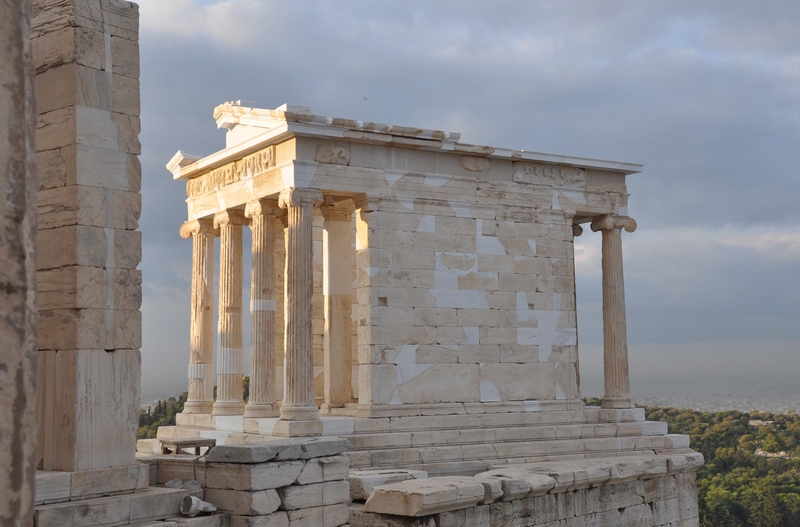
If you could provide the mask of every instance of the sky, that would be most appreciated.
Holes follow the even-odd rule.
[[[644,172],[628,177],[630,212],[640,226],[634,234],[623,233],[630,370],[633,394],[750,390],[800,381],[800,30],[800,3],[794,1],[584,0],[539,1],[417,0],[390,1],[140,0],[143,197],[143,364],[143,392],[185,390],[188,354],[191,242],[180,238],[177,230],[186,218],[185,185],[174,181],[164,165],[177,150],[204,156],[224,148],[224,130],[216,130],[212,109],[225,101],[244,100],[261,109],[288,103],[308,105],[316,114],[461,132],[461,142],[640,163]],[[587,230],[576,242],[579,341],[584,395],[602,395],[602,333],[600,235]]]

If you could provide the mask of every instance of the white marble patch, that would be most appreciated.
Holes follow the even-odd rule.
[[[426,174],[423,184],[430,187],[439,187],[445,184],[452,179],[452,175],[430,174]]]
[[[436,364],[397,364],[398,382],[398,386],[405,383],[420,375],[435,365]]]
[[[273,430],[275,426],[278,421],[278,417],[272,417],[268,418],[254,418],[257,428],[259,434],[266,435],[271,435]]]
[[[524,410],[527,412],[540,412],[541,408],[540,401],[536,400],[525,400],[523,402]]]
[[[415,202],[414,198],[410,197],[406,197],[398,196],[396,198],[399,204],[403,206],[405,208],[410,211],[414,211],[414,202]]]
[[[323,425],[323,430],[322,435],[325,436],[350,435],[355,433],[355,427],[353,418],[341,417],[319,417]]]
[[[450,290],[454,291],[458,290],[458,273],[452,270],[440,271],[434,271],[434,290]],[[467,306],[458,306],[462,308]],[[436,306],[440,308],[444,306]]]
[[[562,210],[561,205],[559,201],[559,197],[564,197],[577,204],[585,205],[586,202],[583,190],[562,188],[560,189],[554,189],[553,192],[552,202],[553,210]]]
[[[469,207],[469,205],[453,201],[448,201],[449,204],[454,211],[457,217],[464,218],[471,218],[473,217]]]
[[[479,345],[479,327],[465,327],[461,329],[463,329],[466,337],[466,345]]]
[[[396,388],[392,395],[388,404],[393,405],[398,405],[403,404],[403,403],[399,396],[398,391]]]
[[[555,363],[556,377],[556,381],[555,385],[556,391],[556,400],[564,400],[567,398],[566,395],[558,382],[558,371],[561,366],[562,368],[562,363]]]
[[[497,402],[502,401],[498,388],[492,381],[488,380],[480,380],[480,402]]]
[[[397,364],[416,364],[416,352],[419,345],[403,345],[400,352],[395,356],[394,362]]]
[[[424,215],[420,220],[419,224],[417,228],[417,232],[430,233],[435,233],[435,216],[431,215]]]
[[[220,209],[221,210],[226,210],[227,208],[220,188],[218,187],[216,188],[215,189],[217,198]]]
[[[532,252],[532,254],[536,255],[536,239],[528,239],[528,243],[530,248]]]
[[[215,439],[218,446],[226,444],[227,439],[230,434],[227,432],[215,430],[201,430],[197,433],[199,437],[209,439]]]
[[[276,311],[276,300],[260,299],[251,299],[250,304],[250,308],[251,312],[256,311]]]
[[[242,433],[244,432],[243,421],[243,416],[239,415],[233,415],[225,416],[219,415],[214,417],[214,427],[219,431],[225,431],[229,432]]]
[[[476,224],[477,226],[476,231],[476,245],[478,254],[487,255],[506,255],[507,253],[504,247],[496,237],[490,236],[482,236],[482,219],[477,219]]]
[[[385,175],[388,185],[391,187],[400,179],[407,173],[405,171],[401,171],[386,169],[385,171]]]

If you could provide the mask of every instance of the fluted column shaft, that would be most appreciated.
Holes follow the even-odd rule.
[[[192,276],[190,334],[190,360],[188,370],[188,397],[184,407],[184,413],[210,413],[213,405],[213,299],[214,265],[214,239],[217,234],[211,219],[202,219],[184,223],[180,230],[181,236],[185,238],[192,237],[193,250],[192,255]]]
[[[621,229],[632,232],[636,229],[636,223],[631,217],[607,215],[595,219],[592,223],[592,231],[602,231],[602,274],[604,349],[604,369],[605,395],[602,402],[603,408],[630,408],[634,406],[630,391],[626,326]]]
[[[275,216],[277,204],[261,200],[248,203],[244,215],[249,218],[252,235],[252,259],[250,321],[250,370],[249,399],[245,409],[244,417],[271,417],[275,415],[274,411],[276,399],[275,390],[275,360],[276,314],[274,254],[275,244]]]
[[[214,404],[212,414],[217,415],[241,415],[244,410],[242,387],[244,367],[242,341],[242,227],[247,222],[241,211],[231,210],[214,215],[214,225],[220,229],[220,251],[218,327],[219,342],[217,368],[217,399]]]
[[[314,402],[312,311],[313,279],[313,258],[312,215],[314,206],[322,201],[322,195],[319,190],[290,188],[280,193],[279,206],[287,210],[288,227],[286,231],[287,243],[285,286],[285,338],[284,397],[280,411],[280,418],[273,431],[273,435],[290,436],[301,436],[320,435],[322,431],[318,410]]]
[[[352,270],[353,251],[352,214],[355,206],[348,201],[323,206],[323,285],[324,323],[324,398],[323,411],[328,411],[332,408],[342,407],[351,400],[352,354],[351,333],[352,305],[352,289],[353,285]]]

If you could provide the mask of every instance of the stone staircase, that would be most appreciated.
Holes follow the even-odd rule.
[[[621,455],[643,451],[670,451],[689,447],[686,436],[668,435],[666,423],[639,421],[616,423],[584,422],[568,422],[575,415],[570,412],[559,421],[558,416],[550,415],[551,424],[531,424],[527,414],[496,414],[484,415],[480,427],[475,427],[474,416],[463,416],[469,419],[459,419],[457,415],[447,420],[425,419],[419,423],[420,429],[401,432],[385,432],[344,435],[352,443],[347,453],[353,469],[374,468],[403,468],[427,471],[430,475],[471,474],[489,470],[492,466],[557,459]]]
[[[424,415],[372,418],[322,417],[326,435],[338,435],[351,441],[346,454],[350,459],[352,469],[377,468],[401,468],[427,471],[431,475],[471,475],[488,470],[493,466],[561,459],[616,456],[640,452],[661,452],[682,451],[689,448],[688,436],[668,434],[666,423],[644,421],[644,409],[614,410],[587,407],[579,410],[536,412],[503,412],[474,414]],[[160,427],[159,438],[202,436],[216,438],[218,443],[249,443],[269,440],[269,436],[244,432],[247,423],[228,420],[214,430],[188,427]],[[269,422],[265,420],[258,428],[268,428]]]

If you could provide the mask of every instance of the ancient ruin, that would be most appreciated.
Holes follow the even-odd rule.
[[[188,217],[179,234],[192,240],[192,313],[187,355],[189,399],[176,427],[161,427],[158,439],[134,443],[139,403],[141,327],[140,214],[138,7],[123,0],[15,0],[9,17],[0,17],[0,178],[6,191],[0,204],[0,278],[6,294],[0,309],[0,493],[0,521],[3,525],[176,527],[438,525],[513,526],[600,525],[697,526],[695,472],[703,458],[689,448],[688,437],[668,434],[665,424],[649,422],[631,400],[628,375],[621,235],[637,226],[627,214],[626,177],[642,170],[639,165],[464,144],[457,133],[318,116],[305,106],[287,105],[269,111],[227,102],[214,110],[217,125],[228,129],[225,149],[202,158],[177,153],[167,167],[187,188]],[[601,407],[586,407],[581,398],[575,298],[573,239],[584,224],[602,236],[605,395]],[[243,288],[250,286],[250,366],[244,367]],[[250,374],[250,396],[245,402],[241,382]],[[252,248],[243,247],[244,228],[251,230]],[[252,260],[251,275],[242,274],[246,257]]]
[[[411,517],[445,514],[436,520],[461,525],[550,525],[570,517],[602,524],[689,525],[698,522],[692,475],[703,459],[688,448],[688,437],[669,435],[664,424],[644,422],[644,410],[633,407],[628,374],[621,231],[634,232],[637,223],[627,215],[626,177],[642,170],[640,165],[464,144],[459,133],[320,116],[306,107],[286,104],[274,110],[245,107],[234,101],[213,110],[218,127],[227,129],[226,148],[202,158],[178,152],[167,165],[174,178],[186,182],[188,218],[180,233],[193,244],[189,399],[176,427],[161,427],[161,440],[214,438],[218,444],[239,445],[276,441],[276,437],[346,437],[352,499],[367,502],[351,509],[351,525],[377,525],[381,514]],[[585,224],[602,237],[605,396],[601,408],[585,406],[580,396],[573,241]],[[250,397],[245,405],[241,389],[245,371],[242,328],[243,228],[249,225],[252,236],[250,290]],[[639,497],[601,509],[603,491]],[[218,307],[213,305],[214,268],[219,275]],[[214,357],[213,327],[216,310],[219,346]],[[509,511],[494,501],[517,502]],[[219,259],[214,254],[214,238],[219,236]],[[160,479],[181,473],[173,466]],[[394,518],[392,525],[419,525]],[[660,490],[647,498],[646,485]],[[577,502],[597,501],[587,510]]]

